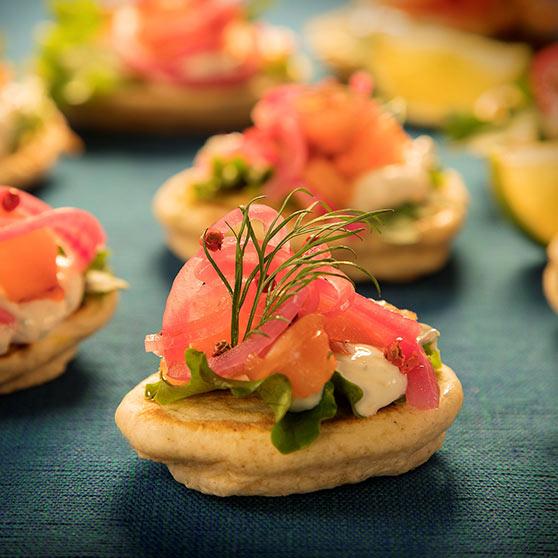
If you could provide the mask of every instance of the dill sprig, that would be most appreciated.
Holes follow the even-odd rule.
[[[261,327],[273,319],[284,319],[276,313],[282,305],[316,279],[331,276],[351,281],[339,268],[346,266],[361,270],[379,289],[377,281],[368,271],[350,259],[336,259],[332,253],[343,250],[355,255],[351,247],[340,243],[345,238],[356,236],[372,227],[377,228],[380,223],[379,216],[389,210],[378,210],[365,212],[351,209],[333,210],[322,201],[315,201],[306,208],[297,210],[283,219],[282,214],[290,204],[294,195],[301,192],[309,194],[307,190],[299,188],[287,195],[280,207],[277,215],[261,239],[257,235],[250,218],[250,207],[265,197],[260,195],[239,208],[242,214],[240,225],[236,230],[227,224],[236,241],[234,280],[231,285],[211,255],[205,239],[209,229],[204,232],[202,245],[207,258],[224,284],[232,299],[231,325],[231,347],[240,343],[240,311],[244,306],[251,286],[255,284],[255,296],[250,308],[244,339],[255,334],[263,334]],[[257,257],[257,265],[244,280],[244,256],[250,243],[254,246]],[[271,271],[272,261],[288,242],[297,246],[288,258]],[[262,314],[256,324],[257,309],[264,293],[266,297]],[[287,231],[284,238],[275,243],[271,243],[282,231]],[[325,213],[311,218],[317,207],[323,208]]]

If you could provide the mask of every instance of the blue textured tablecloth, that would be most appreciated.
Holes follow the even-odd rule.
[[[406,286],[384,286],[383,295],[398,306],[414,308],[423,320],[442,330],[441,346],[444,360],[458,372],[464,387],[465,404],[441,451],[420,469],[398,478],[381,478],[314,494],[275,499],[207,497],[174,482],[165,466],[139,460],[114,426],[113,413],[123,395],[156,367],[155,359],[143,351],[143,335],[158,330],[165,297],[180,264],[165,248],[161,231],[151,215],[150,202],[155,190],[167,177],[187,166],[204,138],[158,139],[87,135],[87,152],[80,158],[64,160],[37,194],[53,205],[75,205],[95,212],[109,233],[115,271],[132,283],[111,325],[86,342],[64,376],[50,384],[0,399],[0,556],[314,556],[318,557],[375,556],[551,555],[557,553],[557,425],[558,319],[546,305],[540,285],[545,253],[507,223],[489,195],[485,165],[467,154],[442,148],[442,161],[462,172],[473,196],[469,219],[447,267],[437,275]],[[39,0],[0,0],[0,31],[7,34],[7,53],[21,60],[32,51],[32,27],[45,15]],[[334,5],[334,1],[278,1],[268,18],[299,30],[311,14]]]

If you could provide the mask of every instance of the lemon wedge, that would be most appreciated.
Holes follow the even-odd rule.
[[[401,97],[406,101],[409,122],[421,125],[441,125],[449,115],[456,113],[475,113],[475,104],[486,92],[517,81],[526,71],[531,57],[529,46],[521,44],[511,44],[430,23],[418,22],[396,10],[371,4],[342,9],[318,18],[308,27],[309,42],[323,59],[344,75],[358,67],[369,70],[374,77],[378,92],[386,99]]]
[[[532,144],[497,150],[490,155],[493,187],[497,198],[508,213],[521,228],[536,240],[547,245],[553,236],[558,234],[558,142],[538,142]]]

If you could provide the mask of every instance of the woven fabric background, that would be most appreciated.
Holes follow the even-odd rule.
[[[382,478],[318,493],[275,499],[249,498],[220,499],[195,493],[174,482],[164,466],[139,460],[115,427],[113,413],[123,395],[156,367],[156,360],[143,352],[143,335],[158,330],[166,294],[180,264],[165,248],[162,234],[151,213],[150,201],[159,184],[189,164],[204,138],[176,139],[84,135],[88,150],[82,157],[64,160],[37,194],[52,204],[80,206],[96,214],[108,230],[115,271],[131,283],[110,326],[83,344],[78,356],[63,377],[44,386],[0,399],[0,556],[313,556],[317,557],[402,556],[499,556],[548,555],[557,554],[557,474],[558,318],[547,306],[541,290],[541,274],[545,258],[543,249],[527,240],[501,216],[488,191],[485,163],[461,152],[441,147],[441,161],[462,171],[472,196],[469,221],[456,243],[454,254],[446,269],[434,276],[406,286],[383,285],[383,296],[398,306],[415,309],[423,320],[441,329],[443,359],[458,372],[465,390],[465,404],[441,451],[420,469],[398,478]],[[0,29],[7,36],[7,54],[20,60],[32,53],[32,29],[45,15],[39,0],[0,1]],[[270,20],[300,29],[309,15],[337,4],[329,0],[299,2],[280,0],[269,13]],[[359,291],[373,294],[365,285]]]

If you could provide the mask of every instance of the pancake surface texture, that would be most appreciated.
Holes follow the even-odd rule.
[[[442,445],[446,430],[450,427],[461,407],[463,396],[461,384],[452,370],[445,365],[439,373],[440,404],[438,409],[421,411],[402,404],[392,404],[370,418],[343,417],[324,422],[319,437],[308,447],[284,456],[271,444],[270,431],[273,425],[273,415],[267,406],[257,397],[240,399],[221,391],[193,397],[165,407],[144,397],[145,384],[158,380],[158,374],[147,378],[126,395],[116,412],[116,423],[140,457],[165,463],[176,480],[190,488],[217,496],[246,495],[276,496],[309,492],[361,481],[369,477],[402,474],[424,463]]]

